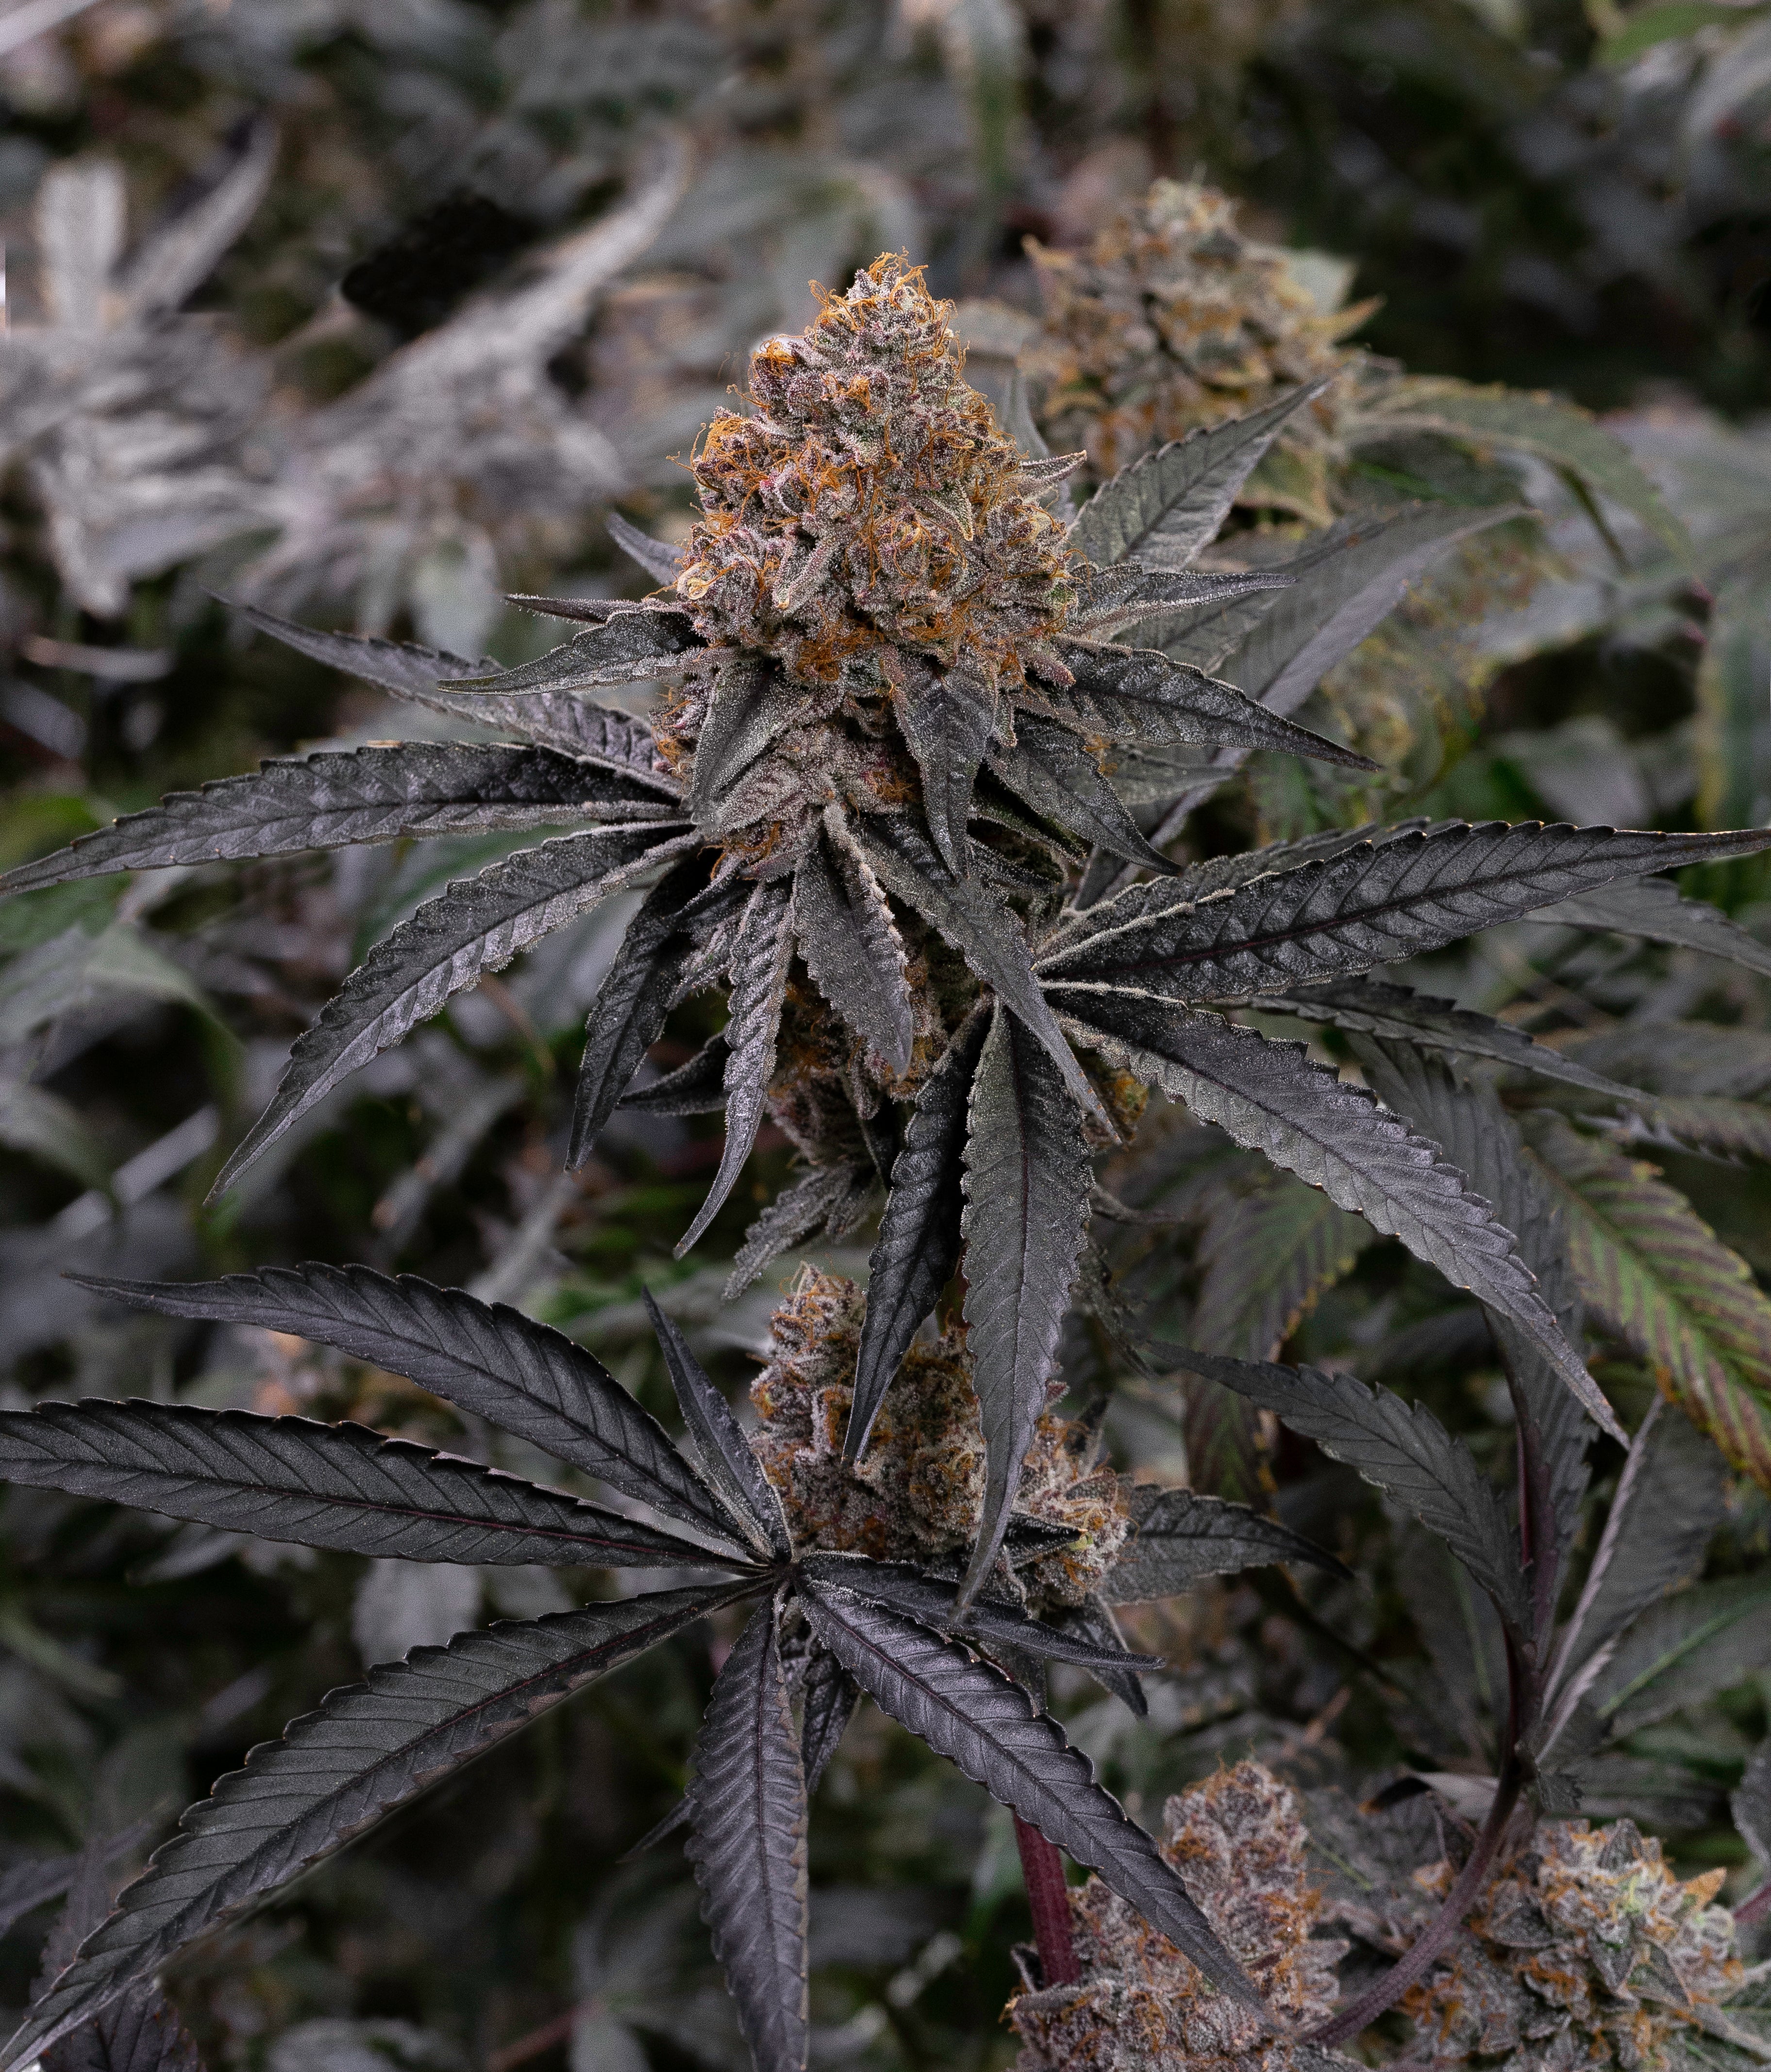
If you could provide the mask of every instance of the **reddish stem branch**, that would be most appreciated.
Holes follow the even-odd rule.
[[[1736,1924],[1743,1926],[1756,1922],[1771,1911],[1771,1881],[1762,1885],[1734,1910],[1733,1918]]]
[[[1405,1955],[1364,1994],[1339,2012],[1308,2039],[1326,2047],[1335,2045],[1359,2033],[1420,1979],[1456,1932],[1486,1877],[1505,1835],[1525,1781],[1518,1749],[1522,1724],[1520,1706],[1526,1673],[1517,1647],[1510,1638],[1506,1651],[1509,1687],[1506,1749],[1494,1801],[1469,1856],[1438,1913]]]
[[[1081,1980],[1081,1968],[1075,1952],[1066,1877],[1062,1854],[1039,1831],[1018,1817],[1014,1817],[1014,1830],[1030,1906],[1043,1986],[1074,1984]]]
[[[575,2006],[526,2035],[491,2053],[486,2060],[487,2072],[512,2072],[532,2058],[569,2041],[580,2015],[595,2004],[592,2001]]]
[[[1326,2046],[1335,2045],[1359,2033],[1422,1976],[1460,1926],[1487,1875],[1518,1797],[1522,1781],[1516,1766],[1512,1765],[1501,1779],[1491,1810],[1469,1856],[1436,1916],[1401,1959],[1370,1988],[1310,2035],[1309,2041]]]

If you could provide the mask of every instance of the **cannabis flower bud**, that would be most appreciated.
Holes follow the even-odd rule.
[[[1251,2010],[1214,1990],[1185,1956],[1095,1877],[1069,1894],[1075,1948],[1083,1972],[1080,1982],[1027,1992],[1010,2003],[1007,2018],[1024,2041],[1016,2072],[1284,2072],[1304,2062],[1294,2045],[1268,2033]],[[1168,1800],[1161,1848],[1194,1899],[1288,2027],[1305,2031],[1328,2017],[1337,1996],[1336,1965],[1348,1946],[1310,1935],[1319,1914],[1318,1895],[1305,1884],[1306,1836],[1293,1793],[1259,1763],[1247,1760]]]
[[[914,698],[919,671],[963,668],[993,689],[1006,676],[1019,683],[1040,642],[1062,629],[1073,594],[1062,525],[1037,500],[1050,475],[999,432],[985,398],[964,383],[947,306],[930,297],[918,269],[885,256],[858,276],[846,296],[830,298],[805,334],[766,340],[751,360],[752,416],[720,413],[692,466],[703,506],[676,587],[704,640],[768,652],[799,681]]]
[[[780,1494],[796,1544],[939,1568],[963,1558],[975,1540],[984,1505],[985,1450],[962,1327],[910,1348],[874,1424],[870,1446],[857,1465],[842,1454],[865,1311],[865,1292],[854,1283],[805,1266],[772,1321],[775,1357],[751,1386],[762,1424],[753,1444],[767,1476]],[[1017,1577],[1034,1610],[1079,1606],[1112,1566],[1129,1532],[1129,1509],[1112,1470],[1095,1463],[1095,1434],[1049,1413],[1039,1418],[1020,1490],[1018,1511],[1040,1523],[1075,1532],[1075,1540],[1022,1564]]]
[[[1498,1878],[1441,1962],[1402,2002],[1418,2027],[1413,2056],[1424,2064],[1461,2063],[1474,2054],[1515,2072],[1567,2066],[1652,2067],[1662,2064],[1669,2041],[1692,2025],[1714,2026],[1716,2005],[1741,1981],[1744,1969],[1733,1955],[1733,1922],[1727,1909],[1709,1905],[1725,1875],[1720,1868],[1682,1884],[1664,1864],[1660,1844],[1626,1819],[1599,1830],[1582,1821],[1544,1823]],[[1451,1883],[1451,1867],[1441,1863],[1416,1876],[1436,1896]]]
[[[1045,327],[1031,347],[1030,371],[1046,384],[1043,426],[1056,445],[1086,446],[1092,472],[1103,479],[1153,446],[1263,406],[1286,388],[1335,373],[1352,359],[1336,342],[1365,318],[1371,305],[1325,313],[1296,277],[1290,255],[1246,238],[1235,226],[1235,204],[1210,187],[1159,179],[1141,200],[1128,204],[1095,238],[1086,256],[1030,245],[1045,302]],[[1329,409],[1319,402],[1315,426],[1296,420],[1284,436],[1279,458],[1258,471],[1248,496],[1321,517],[1319,458]]]

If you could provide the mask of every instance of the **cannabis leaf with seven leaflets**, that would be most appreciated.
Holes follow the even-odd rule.
[[[1308,391],[1144,456],[1103,487],[1067,532],[1052,509],[1070,462],[1023,452],[964,380],[946,310],[901,261],[881,258],[800,336],[768,339],[752,359],[750,415],[719,415],[692,462],[701,512],[680,554],[622,526],[618,536],[668,590],[646,602],[524,599],[583,629],[542,659],[514,669],[253,618],[294,645],[432,707],[510,734],[508,743],[371,747],[276,763],[129,817],[0,881],[14,890],[100,873],[478,828],[567,828],[434,898],[377,946],[295,1046],[277,1095],[223,1171],[224,1187],[341,1079],[486,973],[625,886],[645,892],[590,1016],[569,1157],[583,1161],[680,999],[723,981],[731,1008],[726,1031],[645,1102],[726,1108],[725,1153],[686,1246],[726,1198],[766,1115],[787,1132],[807,1168],[751,1231],[739,1278],[823,1225],[848,1228],[886,1183],[849,1445],[857,1455],[914,1334],[965,1252],[966,1309],[989,1451],[989,1498],[963,1592],[969,1602],[996,1565],[1085,1240],[1091,1157],[1134,1120],[1143,1087],[1157,1086],[1428,1260],[1519,1332],[1606,1429],[1620,1430],[1497,1217],[1430,1140],[1302,1053],[1227,1018],[1236,1001],[1368,1026],[1346,986],[1363,972],[1643,874],[1765,848],[1766,832],[1692,835],[1461,822],[1343,832],[1180,869],[1150,842],[1256,749],[1370,765],[1288,717],[1440,546],[1510,512],[1419,509],[1314,543],[1288,574],[1202,574],[1187,566]],[[594,702],[598,689],[660,677],[674,685],[650,724]]]
[[[1087,1633],[1058,1630],[996,1593],[976,1604],[961,1633],[954,1578],[798,1540],[762,1462],[672,1322],[652,1312],[692,1450],[683,1450],[587,1351],[513,1309],[366,1268],[306,1266],[183,1286],[93,1280],[86,1285],[144,1309],[298,1334],[407,1376],[670,1522],[656,1523],[362,1426],[141,1401],[57,1403],[0,1414],[0,1477],[314,1547],[425,1561],[652,1568],[700,1577],[665,1589],[459,1635],[331,1694],[217,1785],[47,1986],[0,2062],[20,2066],[147,1980],[180,1947],[252,1906],[384,1815],[599,1677],[716,1612],[742,1609],[749,1619],[715,1682],[684,1809],[705,1916],[759,2068],[787,2072],[807,2062],[807,1800],[863,1693],[1132,1903],[1226,1994],[1262,2004],[1148,1834],[1130,1820],[1035,1696],[990,1659],[1075,1663],[1119,1690],[1152,1659],[1127,1653],[1107,1615]],[[1133,1540],[1113,1596],[1122,1602],[1168,1594],[1205,1577],[1277,1559],[1337,1564],[1242,1507],[1170,1491],[1148,1515],[1148,1549]]]

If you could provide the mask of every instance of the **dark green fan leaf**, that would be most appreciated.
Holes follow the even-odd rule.
[[[1185,1103],[1201,1120],[1216,1122],[1236,1140],[1325,1192],[1339,1207],[1356,1211],[1522,1328],[1601,1427],[1628,1444],[1615,1417],[1543,1299],[1508,1231],[1465,1186],[1462,1174],[1400,1119],[1379,1108],[1372,1096],[1306,1059],[1301,1046],[1273,1042],[1213,1015],[1177,1009],[1157,999],[1099,993],[1074,995],[1080,1033],[1113,1062]]]
[[[1760,1478],[1771,1477],[1771,1302],[1757,1285],[1746,1262],[1719,1240],[1683,1196],[1644,1166],[1578,1134],[1559,1117],[1544,1114],[1531,1119],[1530,1137],[1563,1212],[1570,1254],[1583,1293],[1594,1314],[1651,1364],[1676,1401],[1735,1464]]]
[[[202,2072],[200,2058],[178,2013],[156,1983],[139,1981],[111,2001],[99,2014],[49,2046],[40,2060],[43,2072]],[[106,1844],[89,1840],[77,1859],[67,1903],[55,1923],[43,1947],[36,1995],[47,1990],[110,1910],[110,1881],[105,1873]]]
[[[153,1510],[227,1531],[375,1556],[459,1564],[677,1566],[725,1561],[685,1540],[568,1494],[359,1425],[146,1402],[94,1400],[79,1404],[47,1403],[27,1412],[0,1412],[0,1479]]]
[[[1025,712],[1017,717],[1016,744],[1012,747],[996,743],[990,751],[990,768],[1036,812],[1112,854],[1169,876],[1180,868],[1148,844],[1095,757],[1070,729]]]
[[[852,840],[840,808],[833,804],[796,874],[795,923],[806,967],[820,990],[858,1035],[900,1076],[909,1070],[914,1038],[914,1015],[903,944],[879,881]]]
[[[1364,977],[1347,979],[1278,994],[1257,995],[1249,1003],[1258,1012],[1292,1015],[1351,1032],[1394,1039],[1462,1056],[1490,1059],[1616,1100],[1642,1103],[1646,1098],[1639,1090],[1605,1078],[1513,1025],[1393,983]]]
[[[590,1010],[577,1089],[567,1165],[573,1170],[586,1161],[598,1135],[635,1076],[649,1047],[660,1035],[678,989],[696,960],[701,944],[718,921],[735,910],[751,888],[730,879],[710,886],[711,855],[704,850],[683,857],[647,894],[630,925]]]
[[[1771,1583],[1761,1573],[1696,1585],[1652,1605],[1625,1632],[1586,1694],[1587,1701],[1607,1724],[1613,1737],[1633,1733],[1771,1667]]]
[[[679,808],[660,797],[655,787],[578,762],[549,747],[416,742],[264,763],[259,773],[213,782],[197,792],[171,793],[161,804],[76,840],[68,849],[0,876],[0,893],[20,891],[118,870],[156,869],[422,837],[527,828],[565,823],[682,820]]]
[[[616,1104],[623,1110],[676,1116],[714,1112],[725,1107],[725,1075],[728,1051],[723,1031],[714,1035],[684,1064],[645,1087],[629,1089]]]
[[[967,1572],[961,1602],[971,1603],[995,1566],[1036,1422],[1043,1411],[1081,1249],[1092,1171],[1081,1115],[1042,1045],[999,1005],[972,1079],[964,1168],[967,1342],[986,1448],[986,1487],[976,1544]]]
[[[532,614],[557,618],[574,623],[601,627],[623,614],[639,610],[680,609],[666,600],[649,599],[641,602],[623,598],[582,595],[555,597],[521,593],[507,593],[505,601]]]
[[[307,1338],[399,1375],[636,1499],[733,1546],[730,1522],[658,1424],[590,1354],[559,1332],[503,1304],[487,1304],[460,1290],[440,1289],[413,1275],[391,1279],[366,1267],[269,1268],[205,1283],[162,1285],[80,1276],[80,1285],[119,1301],[163,1314],[264,1328]]]
[[[790,1705],[772,1604],[755,1611],[719,1673],[695,1749],[695,1774],[688,1794],[691,1833],[689,1852],[702,1896],[702,1910],[758,2072],[802,2072],[808,2047],[807,1781]]]
[[[1378,625],[1440,553],[1461,539],[1519,513],[1515,506],[1473,512],[1465,506],[1413,505],[1387,515],[1360,513],[1336,521],[1275,572],[1294,578],[1293,586],[1276,595],[1232,600],[1152,637],[1173,660],[1211,668],[1278,717],[1295,712],[1322,678]],[[1243,757],[1237,749],[1213,752],[1206,771],[1178,792],[1152,837],[1160,845],[1177,832],[1189,814],[1236,769]]]
[[[1450,1436],[1424,1405],[1411,1406],[1382,1385],[1370,1388],[1351,1375],[1232,1359],[1166,1345],[1152,1349],[1160,1358],[1223,1383],[1277,1415],[1280,1420],[1392,1496],[1450,1548],[1493,1601],[1509,1629],[1522,1637],[1529,1630],[1530,1614],[1518,1541],[1501,1491],[1485,1478],[1466,1446]]]
[[[1625,1141],[1704,1149],[1735,1158],[1744,1157],[1771,1161],[1771,1105],[1706,1096],[1643,1097],[1635,1101],[1637,1128],[1624,1134]]]
[[[984,679],[960,668],[944,670],[917,659],[907,664],[906,681],[894,689],[894,709],[921,774],[926,823],[941,858],[957,878],[965,878],[968,866],[968,826],[976,773],[995,727],[995,695]]]
[[[736,653],[721,661],[696,742],[689,797],[690,808],[697,823],[717,832],[723,824],[720,809],[740,779],[775,740],[802,719],[811,709],[811,700],[786,689],[779,670],[766,660],[747,653]]]
[[[1294,390],[1263,409],[1214,426],[1198,430],[1135,461],[1101,487],[1085,507],[1071,531],[1070,544],[1099,569],[1133,558],[1157,569],[1184,570],[1203,547],[1215,538],[1238,491],[1285,422],[1298,409],[1321,393],[1324,383],[1317,382]]]
[[[462,681],[497,669],[492,658],[468,659],[413,643],[398,643],[372,636],[342,633],[312,627],[249,604],[222,600],[255,627],[314,660],[404,696],[427,692],[440,682]]]
[[[814,1649],[805,1664],[801,1685],[803,1719],[801,1746],[807,1794],[810,1798],[840,1744],[860,1700],[860,1688],[834,1656],[822,1649]]]
[[[1037,1037],[1058,1065],[1074,1097],[1105,1127],[1111,1128],[1105,1111],[1071,1050],[1035,979],[1023,936],[1013,916],[992,892],[951,874],[907,816],[873,816],[853,824],[856,841],[886,888],[921,915],[959,952],[972,971]]]
[[[711,1187],[675,1253],[680,1258],[703,1234],[730,1193],[755,1141],[774,1072],[777,1038],[794,944],[795,886],[792,877],[764,881],[754,887],[738,930],[729,961],[729,1016],[726,1027],[726,1134],[721,1162]]]
[[[1289,586],[1290,578],[1270,572],[1227,573],[1184,570],[1170,573],[1125,561],[1108,569],[1084,569],[1079,579],[1079,598],[1066,622],[1070,631],[1105,639],[1132,625],[1161,615],[1165,619],[1258,593]]]
[[[617,512],[611,512],[606,520],[606,528],[614,542],[660,584],[673,585],[686,560],[681,550],[651,537]]]
[[[404,1663],[373,1668],[366,1683],[336,1691],[217,1784],[212,1796],[183,1815],[179,1834],[162,1848],[10,2040],[0,2065],[21,2066],[200,1934],[228,1920],[575,1692],[713,1612],[757,1593],[750,1581],[704,1585],[459,1635],[446,1648],[416,1648]]]
[[[1262,1184],[1224,1192],[1211,1199],[1197,1257],[1204,1271],[1191,1328],[1192,1336],[1206,1350],[1259,1359],[1276,1358],[1285,1340],[1325,1290],[1342,1277],[1378,1235],[1366,1219],[1340,1207],[1319,1189],[1281,1173],[1267,1174]]]
[[[972,1081],[989,1021],[980,1012],[964,1024],[918,1093],[900,1152],[892,1167],[887,1199],[870,1261],[865,1314],[844,1451],[849,1461],[859,1458],[898,1364],[957,1264],[961,1246],[962,1183],[966,1128]]]
[[[693,1437],[707,1478],[724,1499],[732,1517],[761,1550],[781,1561],[791,1558],[792,1546],[779,1496],[764,1474],[727,1401],[704,1371],[676,1324],[660,1309],[648,1289],[643,1297],[680,1407]]]
[[[1571,1345],[1581,1342],[1581,1307],[1562,1221],[1549,1185],[1526,1150],[1517,1124],[1489,1086],[1457,1077],[1443,1056],[1394,1038],[1356,1036],[1353,1042],[1369,1087],[1395,1112],[1406,1116],[1436,1144],[1514,1235],[1519,1256],[1537,1277],[1539,1292]],[[1559,1594],[1562,1569],[1579,1525],[1588,1476],[1586,1454],[1592,1433],[1580,1405],[1536,1341],[1503,1314],[1488,1319],[1505,1364],[1521,1438],[1526,1505],[1532,1530],[1533,1589],[1540,1644],[1546,1642]]]
[[[294,1045],[274,1098],[227,1162],[215,1184],[212,1197],[225,1193],[254,1161],[334,1087],[443,1008],[450,999],[697,839],[668,824],[614,828],[555,839],[493,863],[470,880],[456,882],[390,932],[355,972]]]
[[[1309,985],[1424,953],[1622,874],[1758,853],[1771,845],[1771,830],[1681,835],[1556,824],[1453,822],[1360,841],[1338,854],[1280,869],[1200,899],[1189,898],[1186,883],[1139,883],[1068,921],[1042,952],[1038,969],[1047,988],[1112,985],[1177,1000],[1226,999]]]
[[[1683,1416],[1655,1398],[1618,1481],[1605,1530],[1582,1592],[1562,1642],[1551,1688],[1597,1652],[1657,1601],[1695,1580],[1703,1569],[1711,1540],[1726,1510],[1726,1490],[1722,1457]]]
[[[1304,1562],[1344,1578],[1350,1573],[1336,1557],[1289,1527],[1246,1506],[1179,1488],[1157,1491],[1143,1509],[1126,1549],[1100,1586],[1099,1596],[1108,1605],[1141,1602],[1183,1593],[1206,1577],[1275,1563]]]
[[[1235,688],[1157,652],[1062,637],[1055,645],[1076,681],[1063,689],[1040,683],[1038,698],[1057,720],[1085,735],[1150,745],[1194,745],[1268,749],[1368,771],[1378,767],[1369,758],[1265,709]]]
[[[203,2064],[194,2041],[177,2010],[158,1985],[138,1982],[109,2003],[98,2015],[48,2048],[40,2059],[43,2072],[203,2072]]]
[[[984,1597],[962,1608],[957,1585],[906,1564],[878,1561],[859,1555],[812,1554],[802,1561],[803,1572],[875,1603],[889,1605],[939,1630],[958,1630],[961,1638],[1074,1664],[1090,1671],[1161,1667],[1162,1658],[1130,1654],[1119,1641],[1107,1647],[1083,1634],[1059,1630],[1013,1607]]]
[[[1091,1763],[1013,1679],[917,1621],[822,1583],[807,1582],[800,1597],[815,1635],[878,1705],[1083,1866],[1091,1869],[1185,1953],[1219,1989],[1265,2016],[1259,1997],[1151,1840],[1097,1782]]]
[[[508,731],[520,739],[547,746],[630,776],[667,800],[679,796],[676,783],[658,762],[653,736],[643,719],[567,694],[540,695],[503,699],[479,693],[453,693],[438,686],[483,676],[498,666],[489,658],[470,660],[417,645],[310,628],[251,606],[235,606],[253,626],[314,659],[438,712]]]
[[[1342,520],[1280,571],[1296,578],[1272,603],[1222,667],[1224,676],[1276,715],[1294,712],[1317,684],[1384,619],[1436,558],[1450,545],[1522,513],[1518,505],[1473,510],[1464,506],[1417,504],[1383,514],[1358,514]]]
[[[599,624],[532,662],[481,677],[461,680],[465,688],[507,696],[565,692],[629,682],[680,669],[684,657],[705,646],[686,611],[675,606],[635,604],[620,608]]]
[[[1533,921],[1605,930],[1715,955],[1765,975],[1771,975],[1771,948],[1707,902],[1683,898],[1670,881],[1651,876],[1615,883],[1580,894],[1533,914]]]

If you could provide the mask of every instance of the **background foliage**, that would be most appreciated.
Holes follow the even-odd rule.
[[[1221,848],[1416,812],[1724,828],[1771,816],[1771,510],[1761,428],[1771,368],[1771,18],[1759,10],[1366,0],[924,0],[599,10],[575,0],[100,0],[58,26],[17,1],[0,18],[0,210],[12,263],[0,381],[2,865],[265,754],[397,731],[378,696],[242,631],[212,592],[516,664],[549,639],[502,592],[640,593],[601,524],[612,508],[669,537],[687,525],[682,454],[759,335],[812,314],[807,285],[904,248],[968,309],[981,380],[1008,311],[1040,306],[1024,239],[1078,249],[1153,177],[1205,171],[1268,243],[1344,257],[1368,384],[1406,372],[1551,391],[1604,413],[1690,531],[1694,564],[1635,511],[1500,442],[1349,438],[1332,483],[1338,510],[1420,491],[1473,504],[1517,483],[1544,516],[1461,552],[1329,679],[1315,707],[1387,766],[1382,785],[1276,762],[1213,803],[1201,840]],[[508,845],[502,837],[58,887],[0,907],[0,1326],[9,1403],[97,1393],[339,1416],[470,1451],[488,1440],[406,1383],[272,1334],[120,1320],[58,1277],[64,1268],[187,1276],[306,1257],[415,1268],[561,1323],[660,1410],[664,1384],[639,1297],[649,1286],[725,1381],[751,1375],[787,1263],[733,1306],[719,1297],[747,1220],[787,1168],[778,1135],[690,1260],[670,1256],[719,1156],[716,1118],[627,1117],[578,1174],[559,1178],[578,1030],[623,915],[592,916],[330,1096],[217,1207],[201,1199],[307,1019],[366,945],[442,883]],[[614,1860],[672,1801],[710,1677],[705,1650],[681,1644],[561,1711],[179,1971],[177,1995],[215,2066],[742,2064],[676,1854]],[[44,1860],[171,1809],[360,1666],[473,1621],[577,1601],[570,1572],[425,1569],[286,1548],[14,1489],[0,1515],[1,2001],[25,2002],[47,1918]],[[1518,1076],[1502,1092],[1569,1219],[1602,1380],[1633,1427],[1656,1391],[1734,1407],[1746,1458],[1771,1425],[1771,1038],[1761,959],[1529,923],[1489,932],[1403,976],[1659,1097],[1627,1120],[1578,1088]],[[1058,1679],[1072,1732],[1136,1811],[1251,1749],[1358,1792],[1407,1767],[1453,1776],[1489,1767],[1488,1638],[1416,1530],[1266,1417],[1136,1376],[1101,1306],[1066,1346],[1075,1408],[1112,1383],[1107,1433],[1122,1465],[1276,1506],[1358,1571],[1360,1586],[1258,1572],[1135,1618],[1136,1640],[1171,1659],[1144,1722]],[[1175,1111],[1106,1180],[1129,1208],[1102,1261],[1155,1334],[1251,1360],[1285,1356],[1401,1382],[1503,1473],[1512,1434],[1481,1314],[1391,1242]],[[828,2064],[1002,2063],[1014,2045],[997,2021],[1027,1918],[1007,1823],[976,1790],[864,1713],[823,1786],[813,1845],[816,2057]],[[1587,1805],[1659,1827],[1679,1862],[1757,1882],[1726,1808],[1765,1720],[1771,1611],[1754,1598],[1727,1660],[1607,1753],[1615,1791]],[[1705,1586],[1756,1573],[1770,1523],[1761,1484],[1732,1476]],[[1757,932],[1767,887],[1750,862],[1691,885]],[[688,1009],[657,1061],[684,1060],[709,1030]],[[1305,520],[1269,509],[1246,521],[1289,551]]]

